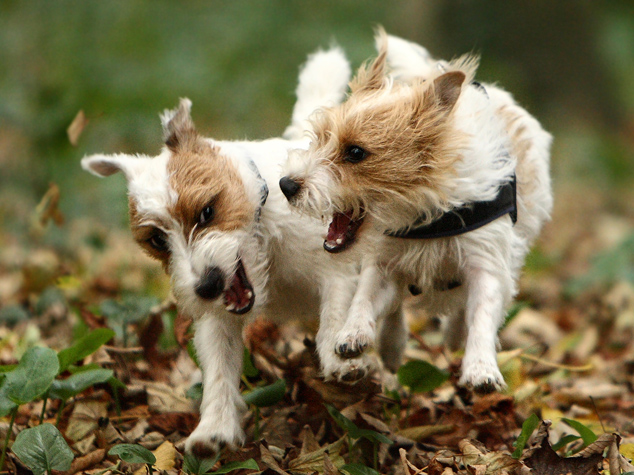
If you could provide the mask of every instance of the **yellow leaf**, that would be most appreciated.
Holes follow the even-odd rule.
[[[169,441],[165,441],[152,452],[156,458],[154,469],[164,471],[173,469],[175,465],[176,454],[176,450],[173,444]],[[144,466],[136,471],[135,470],[134,475],[146,475],[147,471]]]
[[[634,460],[634,443],[626,443],[621,445],[619,451],[622,455],[628,459],[633,460]]]

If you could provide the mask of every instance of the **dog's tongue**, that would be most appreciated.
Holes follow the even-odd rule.
[[[255,296],[251,285],[248,279],[243,265],[241,260],[239,260],[237,265],[236,272],[234,273],[230,287],[224,292],[224,302],[227,310],[233,313],[240,314],[247,313],[253,307]]]
[[[351,211],[344,213],[335,213],[329,226],[328,231],[324,245],[325,250],[332,253],[341,252],[349,246],[355,241],[357,231],[363,222],[363,218],[356,219],[352,219],[352,212]]]

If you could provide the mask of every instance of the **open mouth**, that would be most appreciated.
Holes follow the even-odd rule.
[[[248,279],[241,259],[239,259],[237,265],[236,270],[231,279],[230,287],[224,291],[224,301],[227,311],[237,314],[244,314],[250,311],[253,306],[255,299],[255,295],[252,287]]]
[[[332,253],[337,253],[346,249],[355,242],[357,232],[363,222],[363,217],[353,219],[353,211],[348,211],[343,213],[336,212],[329,226],[328,231],[324,245],[325,250]]]

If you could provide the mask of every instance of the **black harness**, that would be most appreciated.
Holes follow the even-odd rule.
[[[407,228],[391,232],[385,232],[389,236],[408,239],[430,239],[457,236],[475,230],[509,213],[514,225],[517,220],[516,187],[516,179],[514,174],[512,179],[501,186],[495,199],[488,201],[476,201],[453,209],[444,213],[436,220],[424,225],[415,224]],[[424,221],[424,217],[417,221],[418,222]]]

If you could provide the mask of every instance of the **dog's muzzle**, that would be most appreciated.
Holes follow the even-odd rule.
[[[301,187],[301,183],[298,182],[292,179],[287,176],[285,176],[280,179],[279,184],[281,190],[286,197],[290,201],[300,191]]]

